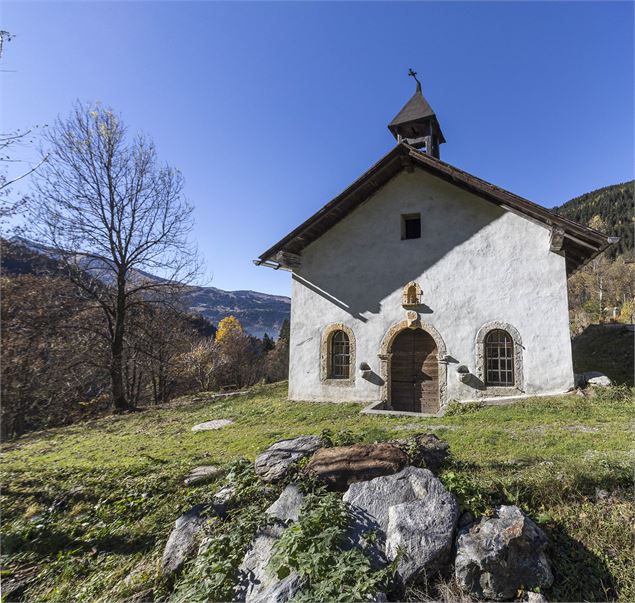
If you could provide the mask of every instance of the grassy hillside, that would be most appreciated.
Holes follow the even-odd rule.
[[[606,234],[620,237],[620,241],[612,247],[609,253],[613,256],[627,253],[632,257],[634,246],[633,221],[634,217],[634,201],[635,181],[631,181],[606,187],[585,194],[571,200],[559,207],[553,208],[554,212],[588,226],[594,216],[599,215],[604,222]]]
[[[419,431],[432,431],[449,442],[454,460],[441,478],[472,508],[506,501],[519,504],[541,522],[552,540],[550,553],[556,578],[548,600],[635,600],[632,548],[628,529],[635,517],[630,495],[632,451],[632,405],[629,391],[614,389],[593,398],[570,396],[527,400],[512,406],[469,408],[467,413],[433,419],[360,415],[360,404],[287,403],[285,385],[261,387],[250,395],[215,401],[192,401],[130,415],[105,418],[27,436],[2,448],[2,487],[4,577],[24,580],[23,601],[120,601],[134,596],[138,602],[165,593],[155,571],[168,535],[178,514],[211,495],[215,484],[188,488],[181,482],[190,469],[201,464],[224,464],[244,455],[250,459],[279,438],[331,430],[348,430],[370,441],[407,436]],[[232,418],[236,423],[219,431],[191,432],[191,425],[214,418]],[[596,496],[596,488],[608,491],[606,496]]]

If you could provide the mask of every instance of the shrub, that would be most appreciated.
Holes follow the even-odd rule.
[[[347,529],[350,522],[350,513],[345,503],[334,493],[307,495],[301,511],[298,522],[286,530],[275,546],[269,567],[282,579],[294,571],[306,579],[306,585],[295,600],[308,602],[315,601],[353,601],[372,600],[378,592],[386,590],[390,585],[396,569],[396,561],[382,570],[373,570],[368,556],[362,551],[355,548],[344,550]]]

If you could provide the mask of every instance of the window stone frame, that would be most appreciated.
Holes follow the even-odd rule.
[[[342,387],[349,387],[354,385],[357,370],[356,365],[356,340],[352,329],[348,326],[342,323],[333,323],[324,328],[321,335],[320,354],[320,381],[324,384]],[[343,331],[349,337],[349,360],[350,364],[349,377],[345,379],[341,378],[331,378],[331,343],[333,334],[338,331]]]
[[[482,385],[480,392],[481,396],[511,396],[524,393],[523,358],[523,347],[521,337],[517,329],[510,324],[502,321],[491,321],[481,326],[477,333],[475,344],[475,375],[481,381]],[[487,386],[486,381],[486,358],[485,341],[488,334],[494,330],[503,330],[509,334],[513,343],[514,386]]]

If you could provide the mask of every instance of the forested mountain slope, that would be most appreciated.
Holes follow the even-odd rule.
[[[602,227],[607,235],[620,237],[620,241],[612,247],[608,254],[612,257],[624,254],[633,255],[634,245],[634,199],[635,181],[627,182],[608,186],[585,194],[570,200],[559,207],[554,207],[551,211],[585,225],[589,225],[595,216],[600,216],[603,223]]]

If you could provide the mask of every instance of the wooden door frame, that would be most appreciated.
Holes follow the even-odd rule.
[[[391,392],[391,369],[392,355],[391,350],[395,339],[399,333],[406,329],[421,329],[430,335],[435,342],[437,348],[439,400],[439,413],[443,412],[447,404],[447,366],[448,362],[446,346],[442,337],[435,327],[428,323],[420,321],[412,323],[406,319],[390,327],[382,339],[378,356],[380,360],[380,375],[383,383],[380,389],[380,398],[384,403],[386,408],[390,410]]]

